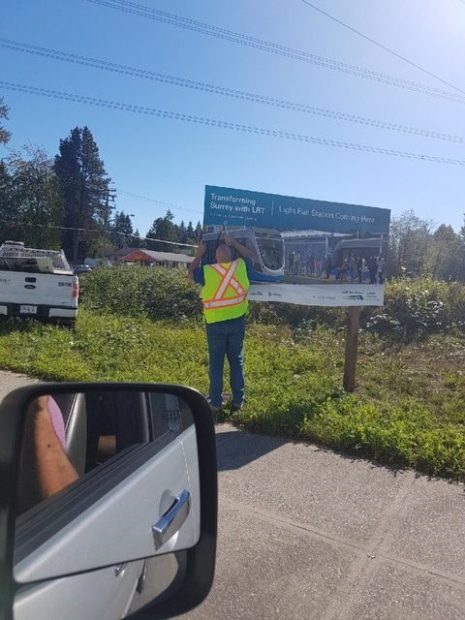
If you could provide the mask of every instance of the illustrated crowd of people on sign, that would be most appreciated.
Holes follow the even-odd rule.
[[[362,256],[356,256],[352,254],[349,258],[344,258],[342,264],[338,269],[336,273],[336,279],[343,281],[357,281],[360,283],[381,284],[384,282],[385,259],[382,255],[376,256],[372,255],[367,259]]]
[[[288,256],[288,271],[289,275],[300,276],[307,276],[328,279],[333,276],[336,280],[375,284],[382,284],[385,279],[385,259],[381,254],[377,256],[372,255],[367,258],[353,254],[343,259],[341,264],[334,264],[331,254],[317,256],[312,253],[306,256],[302,253],[291,251]]]
[[[290,252],[288,262],[289,275],[303,275],[317,277],[321,277],[326,273],[328,261],[326,256],[316,256],[312,254],[306,256],[299,252]]]

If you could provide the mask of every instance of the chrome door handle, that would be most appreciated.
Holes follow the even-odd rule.
[[[125,574],[128,563],[126,562],[114,567],[114,573],[115,577],[121,577]]]
[[[190,509],[191,496],[189,491],[184,489],[176,496],[173,504],[170,508],[157,522],[152,525],[152,530],[155,546],[157,550],[169,540],[181,527],[188,517]]]

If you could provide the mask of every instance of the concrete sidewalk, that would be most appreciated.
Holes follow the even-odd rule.
[[[317,447],[241,432],[228,425],[217,427],[220,495],[220,511],[217,573],[214,587],[207,601],[200,608],[182,617],[191,620],[309,620],[462,620],[465,616],[465,497],[462,486],[420,476],[411,471],[394,471],[360,460],[351,460]],[[10,389],[28,381],[23,377],[0,372],[0,399]]]
[[[462,620],[465,616],[465,497],[462,486],[420,476],[411,471],[395,471],[360,460],[351,460],[317,447],[241,432],[227,425],[218,426],[220,508],[217,573],[214,588],[204,605],[185,616],[191,620],[287,619],[348,620]]]

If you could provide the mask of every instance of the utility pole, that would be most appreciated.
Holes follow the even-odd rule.
[[[345,349],[345,360],[343,384],[344,390],[349,393],[354,392],[356,383],[356,372],[358,345],[358,336],[360,321],[361,307],[349,307],[347,311],[347,325]]]

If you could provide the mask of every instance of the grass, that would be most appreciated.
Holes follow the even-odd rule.
[[[248,430],[314,441],[344,452],[350,452],[384,463],[413,467],[428,474],[465,480],[465,336],[433,335],[420,343],[389,346],[377,337],[362,334],[360,339],[358,376],[359,386],[356,394],[348,395],[342,389],[344,334],[322,326],[314,331],[292,330],[288,327],[257,324],[249,326],[246,345],[247,405],[235,418],[235,422]],[[0,322],[0,367],[51,380],[146,381],[188,384],[204,392],[208,389],[208,359],[203,325],[191,319],[174,322],[125,317],[82,309],[75,331],[34,323]]]

